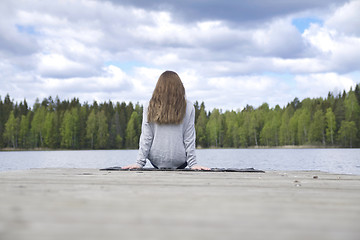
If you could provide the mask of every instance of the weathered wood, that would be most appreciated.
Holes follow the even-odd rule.
[[[153,239],[325,239],[360,239],[360,176],[331,174],[320,172],[282,172],[274,171],[263,173],[212,172],[174,171],[100,171],[96,169],[34,169],[23,171],[0,172],[0,240],[27,239]]]

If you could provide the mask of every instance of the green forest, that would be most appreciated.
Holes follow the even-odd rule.
[[[271,109],[266,102],[257,108],[247,105],[244,109],[236,111],[224,111],[216,108],[210,111],[206,110],[204,102],[200,104],[195,101],[197,148],[236,148],[259,147],[301,146],[308,145],[320,147],[360,147],[360,83],[354,88],[336,95],[329,92],[327,98],[306,98],[301,101],[297,98],[282,108],[278,105]],[[3,100],[0,96],[0,148],[4,150],[19,149],[137,149],[141,128],[143,105],[121,102],[114,103],[110,101],[101,103],[95,101],[91,104],[86,102],[81,104],[78,98],[67,100],[49,97],[41,101],[37,99],[33,106],[29,107],[25,99],[19,103],[13,100],[7,94]]]

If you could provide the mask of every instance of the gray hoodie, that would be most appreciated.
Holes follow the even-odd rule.
[[[138,157],[136,162],[142,168],[146,163],[146,159],[150,160],[152,164],[160,168],[177,168],[187,162],[189,167],[196,165],[195,143],[196,137],[194,122],[195,122],[195,110],[193,104],[189,101],[187,101],[186,112],[183,121],[179,124],[165,124],[149,123],[147,120],[147,114],[148,106],[144,107],[143,113],[142,132],[140,137]]]

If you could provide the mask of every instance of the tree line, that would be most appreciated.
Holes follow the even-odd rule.
[[[195,102],[195,124],[197,139],[197,146],[203,148],[215,147],[222,148],[239,148],[267,146],[272,147],[290,145],[296,146],[303,145],[315,145],[321,147],[360,147],[360,87],[358,83],[354,90],[344,91],[336,95],[330,92],[326,98],[306,98],[301,101],[297,98],[282,108],[278,105],[271,109],[267,102],[256,108],[248,105],[240,111],[224,111],[217,108],[207,112],[204,103]],[[4,100],[0,99],[0,148],[31,149],[137,149],[141,130],[143,106],[131,103],[107,101],[99,104],[95,101],[91,104],[86,102],[81,104],[78,98],[67,100],[49,97],[41,101],[37,100],[31,109],[25,100],[17,104],[7,94]]]
[[[41,148],[58,149],[114,149],[137,148],[140,132],[141,134],[142,107],[138,103],[134,106],[131,102],[127,104],[125,102],[113,104],[111,101],[98,104],[95,100],[91,105],[87,103],[81,104],[78,98],[61,101],[57,96],[54,100],[52,97],[46,98],[41,102],[37,99],[32,109],[29,107],[26,100],[15,104],[7,94],[3,102],[0,97],[0,148],[10,148],[33,149]]]

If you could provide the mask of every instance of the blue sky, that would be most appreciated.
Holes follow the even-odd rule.
[[[194,101],[204,101],[207,109],[240,110],[248,104],[257,107],[266,102],[272,107],[278,104],[284,106],[296,97],[300,99],[327,96],[328,91],[341,92],[360,83],[360,4],[360,0],[334,0],[272,1],[258,0],[230,1],[158,0],[114,0],[110,1],[90,0],[77,1],[73,0],[56,1],[24,0],[15,1],[5,0],[0,3],[1,22],[0,27],[0,95],[3,99],[7,93],[16,101],[22,101],[25,97],[31,105],[38,98],[58,95],[62,99],[80,98],[80,102],[105,101],[120,101],[146,103],[150,97],[160,74],[166,70],[177,71],[185,85],[188,100]]]
[[[304,17],[302,18],[296,18],[292,19],[292,24],[298,29],[300,33],[304,33],[304,31],[310,27],[312,23],[313,24],[316,24],[320,26],[324,25],[322,20],[315,17]]]

